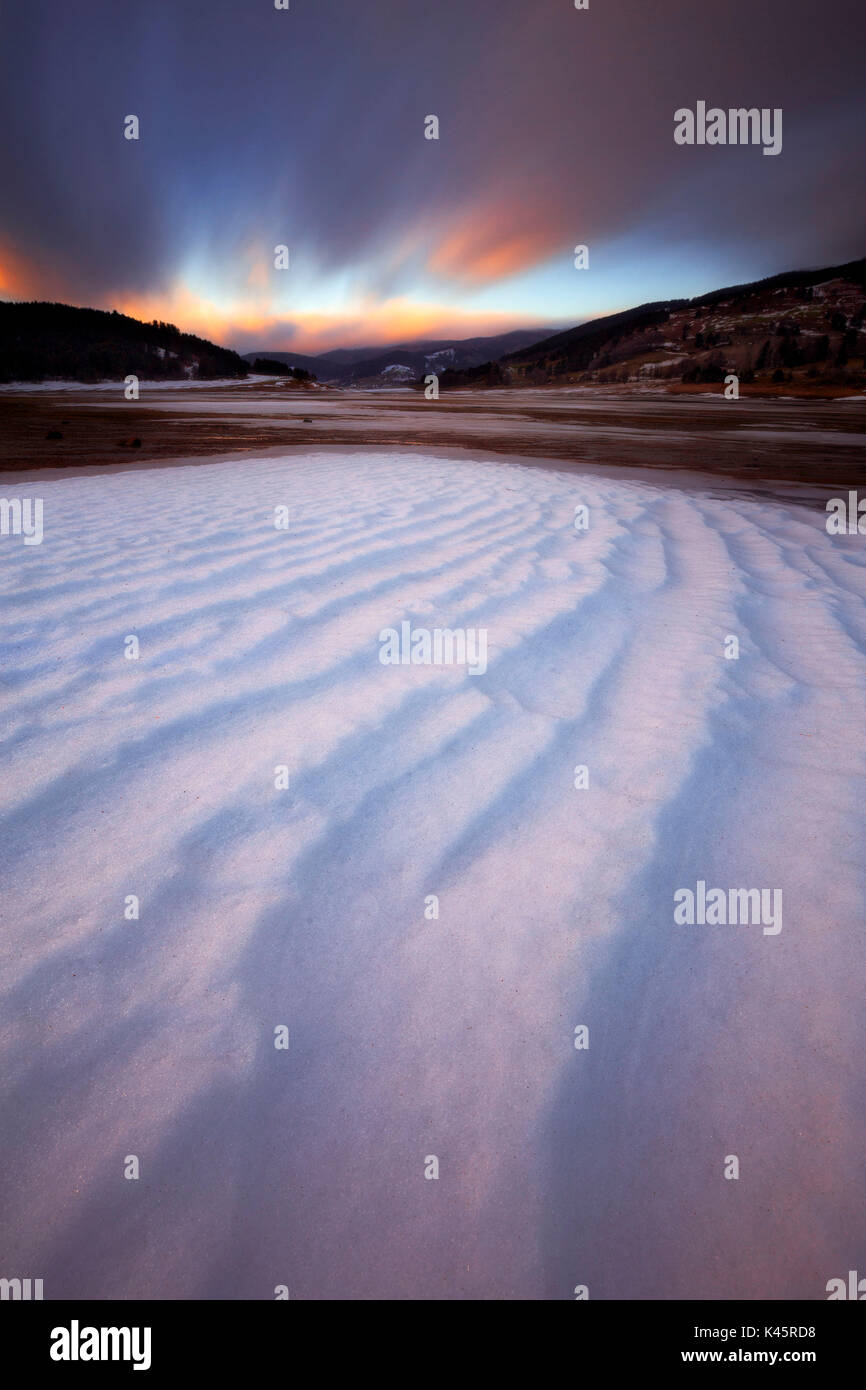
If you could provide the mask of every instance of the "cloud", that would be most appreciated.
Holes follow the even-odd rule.
[[[577,12],[567,2],[533,7],[521,0],[445,0],[426,8],[395,0],[337,0],[283,10],[216,0],[133,9],[118,22],[115,0],[80,0],[51,12],[21,5],[3,15],[7,78],[0,96],[1,243],[8,248],[5,290],[117,307],[144,303],[158,317],[190,315],[218,336],[281,324],[280,334],[323,340],[342,314],[348,335],[362,313],[369,315],[367,341],[393,323],[479,322],[476,292],[501,289],[501,311],[513,327],[511,283],[578,243],[646,245],[647,257],[684,237],[705,245],[708,267],[724,259],[742,280],[771,269],[861,253],[862,207],[854,197],[856,170],[840,161],[864,112],[859,53],[846,0],[827,0],[817,18],[812,4],[731,0],[723,15],[673,0],[663,16],[639,0]],[[673,111],[700,96],[717,103],[785,108],[785,147],[778,160],[754,158],[754,150],[685,150],[673,143]],[[535,322],[556,320],[572,289],[539,275],[539,297],[527,311]],[[273,247],[282,242],[292,249],[291,280],[273,275]],[[123,117],[140,115],[141,140],[123,140]],[[440,140],[424,140],[424,117],[440,117]],[[639,279],[639,263],[622,266],[623,283]],[[822,173],[828,157],[839,174],[830,188]]]

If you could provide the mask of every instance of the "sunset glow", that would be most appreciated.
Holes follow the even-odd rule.
[[[822,205],[822,191],[844,179],[846,137],[859,117],[859,99],[839,68],[845,45],[832,46],[833,20],[824,18],[827,61],[818,61],[803,25],[778,26],[770,12],[749,13],[751,42],[746,53],[733,24],[714,33],[710,69],[704,21],[696,9],[682,14],[662,45],[655,14],[634,2],[603,25],[560,3],[529,12],[520,0],[483,1],[461,16],[461,43],[435,13],[387,0],[370,7],[298,5],[275,27],[268,5],[245,10],[221,0],[179,19],[131,12],[119,29],[109,0],[84,0],[43,22],[25,7],[13,18],[18,40],[52,96],[52,118],[20,119],[35,103],[32,85],[13,69],[1,94],[4,207],[0,219],[0,296],[45,298],[169,321],[241,351],[293,348],[304,353],[423,337],[473,336],[531,327],[562,327],[652,299],[692,295],[801,264],[839,262],[860,254],[866,211],[862,186]],[[673,116],[699,82],[728,102],[740,92],[775,108],[794,103],[781,156],[768,161],[749,149],[708,151],[675,144]],[[797,108],[802,52],[811,52],[809,108]],[[589,271],[575,270],[573,247],[589,246]],[[127,112],[141,122],[138,140],[123,138]],[[274,269],[278,245],[289,247],[290,269]],[[770,82],[760,56],[769,48],[775,59]],[[429,113],[438,119],[438,139],[425,137]]]

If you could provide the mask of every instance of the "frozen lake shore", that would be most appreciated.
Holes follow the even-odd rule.
[[[585,388],[461,391],[445,392],[435,402],[410,389],[386,391],[292,389],[270,381],[234,384],[142,385],[139,401],[124,400],[122,386],[58,390],[12,387],[0,391],[0,473],[52,469],[76,471],[185,462],[231,454],[253,465],[264,449],[301,453],[323,448],[340,452],[359,447],[390,451],[417,448],[422,455],[456,448],[574,469],[659,470],[676,480],[682,472],[737,481],[750,488],[772,489],[787,482],[817,486],[858,486],[862,483],[866,420],[866,397],[803,399],[743,395],[738,401],[726,401],[717,389],[686,394]]]

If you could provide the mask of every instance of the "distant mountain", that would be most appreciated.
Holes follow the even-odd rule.
[[[548,335],[549,329],[514,330],[502,335],[464,339],[426,340],[383,347],[339,349],[317,356],[268,350],[244,354],[245,360],[251,362],[260,357],[282,362],[291,367],[299,367],[315,374],[319,381],[352,384],[386,384],[398,381],[410,381],[424,372],[437,372],[449,367],[456,369],[471,368],[502,354],[526,348]]]
[[[690,300],[677,299],[647,304],[582,324],[499,358],[491,384],[599,383],[658,380],[721,381],[731,370],[747,381],[763,376],[776,381],[798,377],[853,380],[863,371],[866,346],[866,258],[836,266],[783,273],[762,280],[716,290]],[[485,384],[492,371],[490,362],[473,372],[443,373],[439,387]]]
[[[123,314],[55,303],[34,301],[18,303],[0,303],[0,382],[58,380],[98,381],[121,380],[132,373],[142,379],[186,379],[243,378],[249,370],[245,361],[233,351],[181,331],[171,324],[157,321],[147,323]]]
[[[399,345],[380,350],[375,356],[352,363],[345,372],[348,379],[357,384],[372,384],[381,379],[394,379],[411,380],[413,376],[472,368],[510,351],[525,349],[545,336],[545,329],[531,330],[516,330],[506,334],[460,340],[440,340]]]
[[[356,362],[365,360],[374,356],[381,352],[381,345],[371,345],[371,346],[346,349],[338,349],[321,354],[321,358],[341,366],[350,365]]]

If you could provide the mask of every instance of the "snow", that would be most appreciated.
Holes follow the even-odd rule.
[[[864,1110],[857,1080],[863,1052],[866,572],[862,537],[828,537],[821,505],[758,500],[713,482],[712,493],[468,456],[332,451],[2,483],[2,495],[44,497],[44,543],[0,537],[6,764],[0,787],[6,1006],[2,1012],[4,1270],[45,1278],[45,1298],[271,1298],[282,1283],[294,1298],[563,1298],[583,1282],[593,1298],[824,1298],[825,1281],[863,1263]],[[488,630],[488,670],[380,663],[378,634],[403,622]],[[674,925],[674,891],[697,883],[782,890],[784,927]],[[140,1180],[123,1179],[126,1156],[139,1157]],[[739,1181],[722,1177],[729,1154],[740,1157]],[[124,658],[127,636],[140,638],[139,660]],[[273,526],[278,506],[290,507],[289,530]],[[573,1046],[579,1024],[589,1026],[589,1050]],[[273,1047],[278,1025],[289,1027],[288,1051]],[[739,660],[723,655],[729,634],[739,636]],[[575,766],[589,768],[589,787],[575,790]],[[574,529],[576,506],[588,507],[588,530]],[[439,1158],[439,1180],[424,1179],[429,1155]],[[134,893],[141,917],[123,917]]]
[[[123,381],[107,379],[98,382],[86,383],[59,379],[40,382],[14,382],[0,384],[0,393],[23,394],[33,394],[52,393],[61,391],[66,393],[116,391],[122,395],[125,389]],[[249,375],[243,378],[226,378],[200,379],[189,377],[174,380],[162,379],[157,380],[139,379],[139,390],[159,390],[174,391],[192,388],[209,388],[254,386],[280,379],[265,375]],[[169,356],[176,357],[177,353],[169,353]]]

